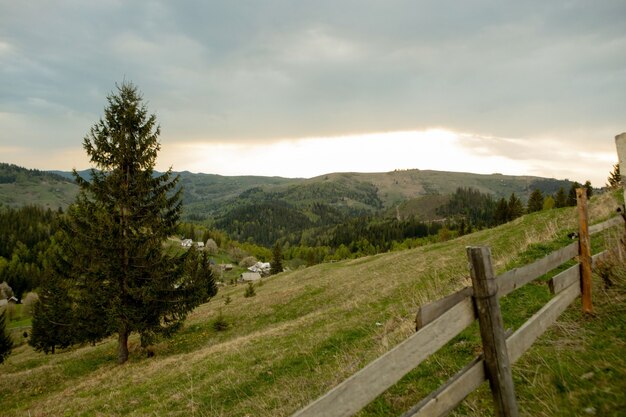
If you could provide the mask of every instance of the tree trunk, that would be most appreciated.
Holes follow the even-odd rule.
[[[128,337],[130,332],[124,324],[120,329],[118,336],[118,364],[124,364],[128,359],[129,354],[128,347]]]

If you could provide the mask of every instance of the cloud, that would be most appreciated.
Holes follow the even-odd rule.
[[[626,78],[626,31],[622,22],[626,7],[622,0],[606,0],[592,5],[587,0],[502,3],[488,0],[466,1],[436,1],[322,0],[314,2],[287,2],[276,0],[252,2],[184,1],[90,2],[33,0],[26,2],[4,2],[0,16],[0,110],[14,115],[9,128],[0,132],[0,146],[19,142],[45,151],[59,147],[79,146],[89,127],[98,120],[115,83],[127,79],[137,84],[162,126],[164,143],[269,144],[290,138],[331,137],[394,131],[421,131],[441,127],[454,132],[467,132],[484,139],[471,145],[485,148],[484,157],[498,155],[515,161],[540,157],[534,149],[564,143],[582,153],[611,152],[612,136],[624,130]],[[555,153],[555,158],[567,159],[570,155]]]

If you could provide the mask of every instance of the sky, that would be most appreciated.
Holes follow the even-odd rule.
[[[150,1],[0,0],[0,161],[37,169],[83,169],[91,166],[81,144],[88,131],[102,117],[107,98],[121,82],[130,81],[138,87],[150,112],[155,114],[162,130],[157,168],[228,175],[264,175],[307,178],[331,172],[381,172],[410,168],[552,177],[603,185],[617,158],[614,137],[626,130],[626,2],[622,0],[515,1],[325,0]]]

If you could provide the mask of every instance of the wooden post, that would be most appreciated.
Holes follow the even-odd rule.
[[[498,289],[491,261],[490,249],[486,247],[467,247],[467,253],[470,263],[470,269],[479,322],[484,354],[486,372],[490,385],[495,405],[496,415],[500,417],[517,417],[519,414],[516,401],[510,362],[508,356],[501,312],[497,295]]]
[[[615,139],[618,156],[619,166],[622,179],[622,185],[624,189],[624,196],[626,202],[626,132],[616,136]]]
[[[579,224],[579,260],[581,280],[582,308],[584,313],[593,313],[591,292],[592,290],[591,280],[592,270],[592,263],[590,239],[588,223],[587,197],[585,187],[576,189]]]

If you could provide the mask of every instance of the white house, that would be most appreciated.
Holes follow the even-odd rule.
[[[193,243],[192,239],[183,239],[180,246],[188,248],[192,246],[193,244]]]
[[[241,274],[239,281],[242,282],[252,282],[257,281],[261,279],[261,274],[257,272],[245,272]]]
[[[249,271],[264,274],[269,274],[270,272],[271,267],[269,262],[263,263],[265,262],[257,262],[256,264],[248,268]]]

